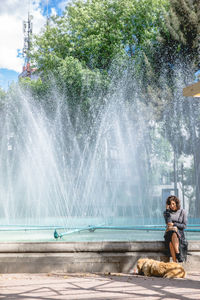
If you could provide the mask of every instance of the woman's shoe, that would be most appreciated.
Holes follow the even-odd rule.
[[[183,262],[183,258],[182,258],[180,253],[176,253],[176,258],[178,261],[179,262]]]

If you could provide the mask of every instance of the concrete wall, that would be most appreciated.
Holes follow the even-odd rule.
[[[147,241],[149,242],[51,242],[45,243],[41,242],[31,243],[0,243],[0,273],[21,273],[25,272],[32,273],[55,272],[123,272],[128,273],[133,271],[136,266],[137,258],[144,257],[149,257],[154,259],[167,261],[164,251],[164,242],[153,242]],[[200,241],[189,241],[189,253],[187,263],[184,263],[186,270],[194,270],[199,271],[200,267]]]

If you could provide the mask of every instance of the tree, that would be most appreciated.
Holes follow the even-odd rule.
[[[107,0],[75,0],[66,7],[65,14],[61,17],[55,17],[52,19],[53,23],[45,28],[42,36],[36,38],[36,46],[37,52],[33,53],[39,68],[53,68],[58,64],[60,59],[64,59],[67,55],[77,58],[81,61],[85,62],[90,69],[106,69],[108,70],[116,54],[122,54],[127,53],[134,56],[135,49],[141,49],[142,46],[151,42],[157,35],[161,21],[162,10],[166,5],[167,1],[163,0],[144,0],[138,1],[134,0],[121,0],[117,1]],[[51,59],[53,55],[56,59]]]
[[[121,0],[117,1],[109,0],[74,0],[66,8],[64,15],[60,17],[53,17],[52,24],[45,27],[42,35],[36,37],[34,45],[35,51],[32,52],[32,57],[35,61],[37,68],[45,73],[50,71],[55,74],[59,73],[59,70],[63,64],[63,60],[66,60],[64,64],[67,69],[70,64],[77,60],[81,63],[81,67],[87,73],[87,69],[94,72],[94,76],[97,69],[103,75],[107,73],[116,57],[122,56],[125,57],[132,57],[144,47],[151,43],[153,39],[155,40],[158,33],[160,24],[162,21],[162,14],[167,2],[166,0]]]
[[[150,48],[146,47],[141,54],[141,61],[142,75],[141,86],[145,94],[148,95],[155,110],[160,118],[162,119],[162,111],[164,111],[169,102],[174,101],[174,92],[176,87],[174,84],[174,80],[177,70],[177,66],[183,70],[182,74],[185,78],[185,82],[192,81],[192,75],[197,70],[199,61],[200,41],[199,42],[200,30],[200,13],[200,2],[197,0],[169,0],[169,5],[167,9],[163,10],[163,14],[164,22],[160,22],[160,29],[157,38],[157,42],[154,41]],[[162,92],[163,88],[166,92],[165,94]]]
[[[165,66],[168,70],[168,74],[169,86],[171,90],[171,105],[168,106],[168,111],[171,116],[166,124],[168,133],[168,137],[172,144],[175,152],[179,154],[184,153],[188,155],[193,155],[194,159],[194,179],[196,198],[195,203],[196,211],[196,216],[200,216],[200,162],[199,151],[200,141],[199,137],[200,131],[199,115],[200,111],[200,106],[198,102],[191,101],[191,99],[184,99],[182,97],[178,99],[175,90],[177,87],[173,78],[177,70],[175,66],[177,60],[183,71],[182,74],[182,86],[192,80],[192,75],[198,69],[200,44],[199,38],[200,34],[200,13],[200,2],[197,0],[187,1],[189,0],[170,0],[170,7],[169,14],[165,16],[166,24],[166,29],[161,31],[160,41],[161,43],[161,49],[160,53],[164,58],[165,62]],[[183,127],[187,131],[187,137],[183,134]]]
[[[162,44],[162,51],[161,55],[165,54],[165,58],[169,63],[173,63],[175,58],[179,58],[182,57],[184,62],[184,59],[190,59],[190,67],[197,68],[199,49],[200,45],[199,41],[200,29],[200,13],[199,15],[200,7],[200,2],[197,0],[169,0],[170,6],[169,13],[165,15],[166,27],[162,29],[161,34],[159,39]]]
[[[122,76],[127,65],[127,60],[131,60],[131,64],[136,61],[141,49],[149,46],[152,39],[156,40],[156,37],[159,30],[159,25],[162,21],[163,10],[166,6],[167,0],[121,0],[117,1],[109,0],[73,0],[66,8],[64,15],[52,18],[50,23],[44,29],[42,34],[36,37],[33,45],[32,58],[41,76],[43,83],[52,81],[52,76],[56,82],[56,87],[64,94],[69,106],[73,120],[76,114],[79,109],[86,114],[86,121],[89,117],[88,112],[95,106],[104,105],[104,98],[112,81],[112,89],[115,89],[117,85],[113,84],[113,76],[117,80]]]
[[[0,87],[0,100],[4,100],[6,96],[6,92]]]

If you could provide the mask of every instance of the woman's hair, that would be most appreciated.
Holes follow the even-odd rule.
[[[176,203],[177,210],[181,209],[180,208],[180,201],[176,196],[172,195],[170,196],[166,199],[166,204],[169,205],[170,205],[172,200],[173,201]]]

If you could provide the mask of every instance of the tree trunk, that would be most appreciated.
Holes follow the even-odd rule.
[[[198,148],[196,148],[194,152],[194,164],[195,182],[195,213],[194,217],[200,218],[200,151],[199,153]]]

